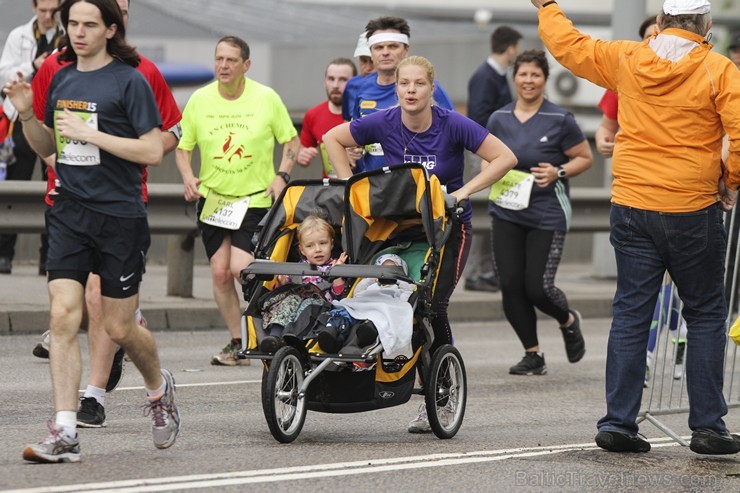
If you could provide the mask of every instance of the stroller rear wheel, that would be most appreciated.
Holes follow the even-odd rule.
[[[431,365],[425,395],[426,408],[430,426],[437,437],[443,439],[449,439],[456,435],[462,423],[465,411],[467,392],[466,372],[459,350],[450,345],[444,345],[435,351]]]
[[[280,349],[274,356],[265,375],[263,375],[262,398],[263,411],[270,431],[275,439],[282,443],[289,443],[295,440],[299,435],[304,423],[306,414],[306,400],[304,396],[299,394],[304,378],[304,371],[299,353],[295,348],[287,346]]]

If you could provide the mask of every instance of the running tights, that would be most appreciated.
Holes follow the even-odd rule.
[[[565,236],[565,232],[534,229],[493,217],[492,228],[494,264],[500,281],[505,316],[514,329],[524,348],[529,349],[539,345],[537,335],[537,317],[535,308],[554,318],[562,325],[569,319],[568,304],[565,294],[554,285],[554,280],[561,258]]]

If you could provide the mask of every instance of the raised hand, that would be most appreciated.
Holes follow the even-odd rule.
[[[4,86],[3,91],[9,98],[16,110],[20,113],[26,113],[30,110],[32,110],[33,100],[33,92],[30,85],[25,79],[21,72],[17,72],[17,76],[15,78],[11,78]]]

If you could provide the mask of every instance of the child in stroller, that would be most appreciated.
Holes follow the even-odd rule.
[[[283,345],[281,337],[286,325],[296,320],[303,310],[312,304],[322,304],[339,298],[344,293],[345,283],[343,277],[329,281],[319,276],[301,276],[300,282],[304,285],[302,289],[292,289],[296,282],[288,275],[278,275],[276,284],[283,289],[284,296],[273,296],[274,301],[264,313],[263,318],[267,335],[260,343],[260,351],[274,353]],[[317,211],[303,221],[297,230],[298,246],[303,262],[313,265],[320,272],[324,272],[336,265],[345,264],[348,255],[342,252],[337,259],[331,256],[334,243],[334,229]]]
[[[413,284],[402,280],[371,278],[363,278],[355,286],[352,297],[333,303],[334,308],[329,311],[326,327],[318,333],[318,341],[321,348],[329,353],[361,354],[365,348],[375,342],[379,335],[378,326],[382,330],[381,341],[387,347],[391,346],[395,349],[398,344],[396,338],[404,341],[399,345],[404,345],[410,341],[398,337],[390,323],[390,313],[396,313],[402,326],[405,320],[409,340],[413,314],[411,306],[406,303],[394,303],[398,301],[406,302],[416,288]],[[378,302],[385,299],[387,312],[380,313],[375,311],[375,320],[359,320],[353,316],[363,312],[362,299]],[[373,264],[381,266],[399,266],[408,276],[408,267],[404,259],[395,254],[387,253],[379,256]]]

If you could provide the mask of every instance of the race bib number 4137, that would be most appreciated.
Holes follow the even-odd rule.
[[[55,128],[55,132],[57,153],[57,162],[64,164],[77,166],[101,165],[100,150],[98,146],[82,141],[74,140],[61,136]],[[72,112],[76,115],[83,119],[89,127],[98,130],[98,117],[97,113],[78,112]],[[55,111],[55,118],[62,113],[62,109]]]
[[[231,230],[238,230],[241,225],[249,207],[250,197],[235,197],[222,195],[212,190],[210,190],[204,204],[200,217],[200,221],[207,224]]]

